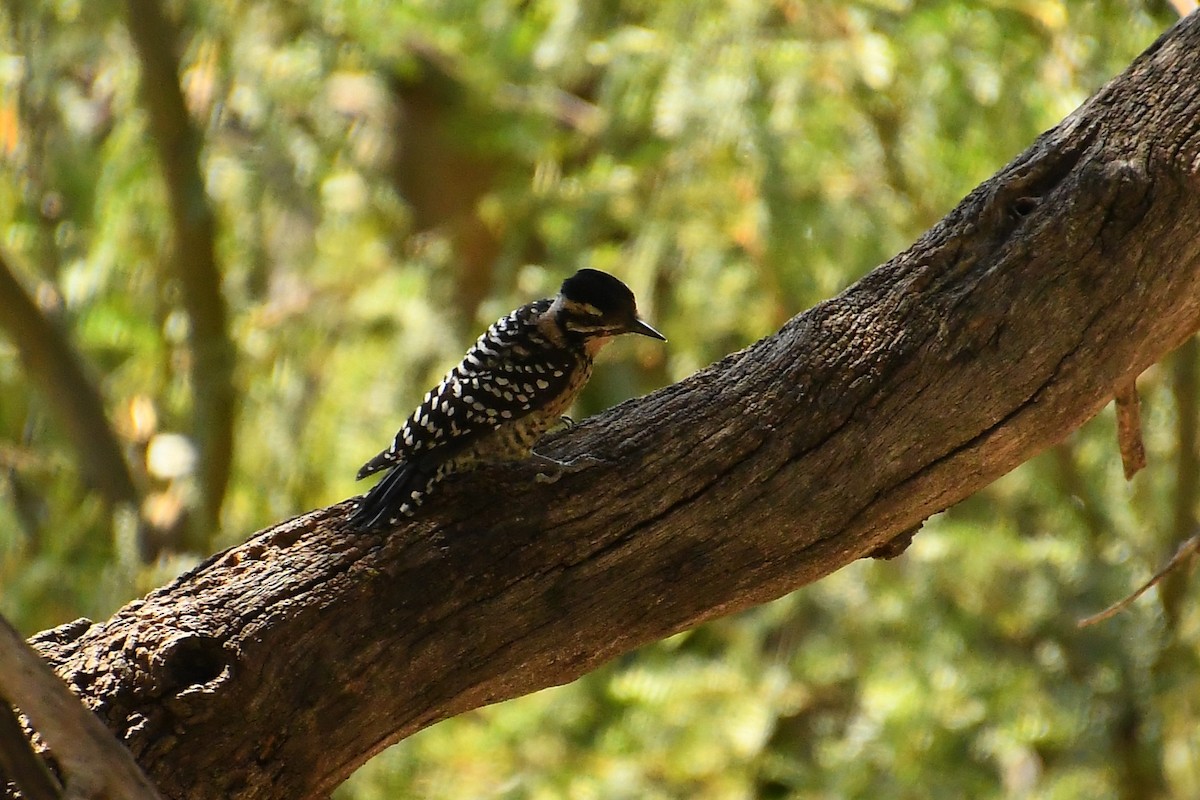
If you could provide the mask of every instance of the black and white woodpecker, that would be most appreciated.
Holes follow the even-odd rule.
[[[450,474],[485,464],[521,460],[533,456],[532,447],[561,418],[590,377],[596,354],[617,335],[634,333],[665,341],[665,337],[638,316],[634,295],[621,280],[598,270],[582,269],[564,281],[557,296],[528,303],[492,324],[436,388],[431,389],[397,433],[390,446],[361,467],[357,480],[387,469],[384,478],[364,495],[350,522],[363,530],[411,516],[440,480]]]

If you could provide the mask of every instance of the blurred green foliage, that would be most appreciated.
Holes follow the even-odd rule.
[[[1142,51],[1174,18],[1166,2],[1031,0],[816,0],[367,2],[180,0],[168,6],[180,29],[180,82],[199,135],[238,360],[239,411],[232,478],[218,530],[203,531],[206,552],[221,548],[276,520],[357,492],[352,475],[485,324],[585,264],[620,274],[671,345],[625,341],[611,348],[576,411],[583,416],[677,379],[772,330],[890,257]],[[1124,483],[1108,411],[1068,441],[929,523],[901,560],[856,565],[764,608],[706,625],[617,660],[574,684],[465,715],[421,733],[373,760],[337,793],[339,798],[1188,798],[1200,796],[1200,622],[1179,575],[1110,622],[1077,631],[1074,621],[1128,594],[1197,523],[1195,344],[1142,378],[1150,469]],[[46,314],[70,336],[98,382],[145,499],[140,514],[109,508],[80,482],[74,453],[2,337],[0,350],[0,609],[28,633],[83,615],[100,618],[204,556],[183,533],[197,495],[189,463],[188,323],[166,255],[171,232],[160,171],[136,88],[139,67],[118,2],[15,0],[0,15],[0,246]]]

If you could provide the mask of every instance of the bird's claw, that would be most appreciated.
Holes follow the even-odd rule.
[[[602,460],[586,455],[576,457],[568,461],[561,461],[535,453],[532,458],[544,469],[535,476],[536,483],[551,484],[561,479],[564,474],[604,463]]]
[[[552,484],[558,481],[563,476],[563,470],[557,467],[554,471],[540,472],[536,474],[534,479],[536,483],[543,484]]]

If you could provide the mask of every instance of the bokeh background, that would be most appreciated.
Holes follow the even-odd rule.
[[[271,522],[360,492],[352,476],[484,326],[519,303],[552,293],[565,275],[584,265],[619,274],[670,342],[622,341],[607,351],[575,414],[578,418],[673,381],[755,340],[889,258],[1145,49],[1189,4],[1131,0],[858,0],[473,0],[469,1],[173,0],[151,15],[144,0],[5,0],[0,20],[0,610],[28,634],[82,616],[98,618]],[[369,762],[336,798],[1192,798],[1200,796],[1200,633],[1193,578],[1182,570],[1111,621],[1077,630],[1077,620],[1127,595],[1195,531],[1199,508],[1197,348],[1194,342],[1141,377],[1149,469],[1125,483],[1108,410],[1067,441],[928,523],[900,560],[857,564],[774,603],[625,655],[573,684],[464,715],[416,735]],[[63,347],[35,353],[18,344],[52,335]],[[138,93],[143,72],[156,90]]]

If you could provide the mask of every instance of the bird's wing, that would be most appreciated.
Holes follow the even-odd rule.
[[[521,308],[495,323],[477,341],[460,364],[450,371],[440,384],[427,393],[418,407],[399,430],[390,446],[362,466],[357,475],[358,479],[401,463],[416,460],[441,460],[505,423],[526,416],[566,389],[574,366],[573,357],[552,347],[536,330],[536,320],[547,300]]]

